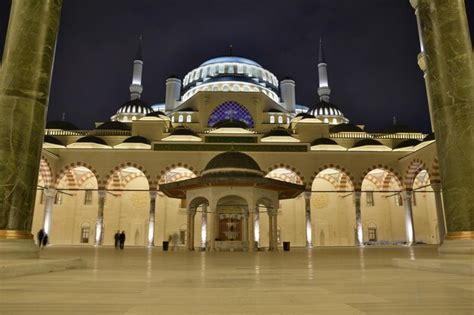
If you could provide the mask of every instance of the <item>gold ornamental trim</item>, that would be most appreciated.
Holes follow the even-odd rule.
[[[459,231],[455,232],[448,232],[445,238],[447,240],[474,240],[474,231]]]
[[[0,239],[33,239],[33,235],[28,231],[20,230],[0,230]]]

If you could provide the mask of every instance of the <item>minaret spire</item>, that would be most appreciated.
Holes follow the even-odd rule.
[[[319,57],[318,66],[319,82],[318,95],[320,96],[320,100],[322,101],[329,102],[330,95],[331,91],[329,87],[327,69],[327,64],[326,62],[324,53],[322,37],[320,38],[319,49]]]
[[[143,90],[142,81],[143,62],[142,49],[142,35],[140,35],[136,55],[134,59],[133,66],[133,71],[132,82],[129,89],[131,94],[131,100],[137,99],[141,99],[141,94]]]

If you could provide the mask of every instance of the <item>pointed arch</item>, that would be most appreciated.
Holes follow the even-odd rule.
[[[404,183],[399,179],[401,178],[398,173],[392,168],[386,165],[378,164],[379,165],[374,165],[363,172],[363,173],[356,185],[359,189],[362,187],[362,182],[363,184],[364,179],[367,179],[367,175],[371,172],[378,169],[382,170],[390,174],[389,182],[389,184],[392,179],[396,182],[400,189],[400,190],[404,190],[406,186],[402,184]],[[383,187],[383,181],[382,183],[382,189]]]
[[[246,107],[233,100],[229,100],[217,106],[212,112],[209,117],[208,122],[208,127],[213,127],[217,123],[224,120],[232,120],[244,122],[249,128],[253,128],[255,124],[253,118],[249,112]]]
[[[146,169],[141,165],[135,162],[129,162],[125,162],[115,166],[114,169],[110,170],[105,179],[105,187],[111,187],[114,189],[122,189],[127,185],[125,184],[129,182],[133,179],[140,176],[144,176],[148,183],[149,187],[152,187],[151,182],[151,178]],[[132,168],[136,169],[140,171],[136,177],[130,178],[125,182],[127,176],[123,177],[120,171],[126,168]]]
[[[45,157],[46,156],[42,156],[40,160],[39,173],[43,181],[45,187],[48,188],[53,185],[54,180],[51,167],[48,161]]]
[[[275,164],[268,168],[268,171],[265,177],[273,178],[274,179],[298,184],[305,185],[304,178],[298,170],[294,167],[288,164],[281,163],[279,164]],[[276,171],[280,169],[284,169],[287,170],[292,173],[293,173],[293,176],[286,176],[283,174],[277,174]]]
[[[354,178],[349,171],[345,168],[337,164],[325,164],[321,166],[318,170],[314,172],[311,178],[311,183],[309,187],[313,187],[312,186],[316,178],[322,178],[327,180],[331,182],[334,186],[336,190],[353,190],[355,186],[354,183]],[[320,174],[324,171],[329,169],[334,169],[340,173],[339,179],[337,180],[331,177],[333,179],[325,178],[324,174]]]
[[[80,162],[69,163],[71,164],[64,166],[56,176],[56,182],[55,186],[57,187],[64,176],[67,176],[67,181],[68,185],[72,188],[77,186],[77,182],[73,170],[78,167],[83,167],[87,168],[90,172],[92,172],[96,179],[99,187],[103,187],[104,182],[103,184],[99,179],[100,177],[95,168],[90,165],[90,164],[83,162],[78,161]]]
[[[415,179],[419,172],[423,170],[427,170],[428,172],[428,169],[426,165],[421,159],[415,158],[410,163],[405,172],[404,183],[406,188],[407,187],[412,187]]]
[[[159,184],[168,183],[166,182],[182,180],[196,177],[197,173],[196,169],[192,166],[186,163],[178,162],[179,163],[175,163],[171,164],[160,171],[160,173],[156,179],[153,183],[154,187],[158,187]],[[178,176],[175,178],[166,179],[166,175],[169,174],[172,170],[177,169],[181,169],[181,168],[189,171],[189,173]]]

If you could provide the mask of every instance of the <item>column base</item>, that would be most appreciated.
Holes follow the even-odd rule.
[[[0,255],[1,259],[32,259],[39,258],[39,247],[35,244],[33,239],[0,239]]]

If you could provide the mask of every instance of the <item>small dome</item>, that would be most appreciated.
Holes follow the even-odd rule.
[[[133,136],[124,140],[122,143],[138,143],[147,144],[149,145],[151,143],[147,138],[140,136]]]
[[[338,143],[331,139],[327,138],[319,138],[317,139],[316,139],[311,142],[311,146],[322,145],[338,145]]]
[[[263,173],[255,160],[249,156],[243,153],[239,152],[230,151],[230,152],[221,153],[210,160],[202,173],[202,177],[219,175],[229,176],[263,176]]]
[[[240,128],[247,129],[249,128],[245,122],[238,120],[223,120],[218,122],[211,128]]]
[[[61,141],[56,138],[51,136],[45,135],[44,138],[44,142],[47,143],[63,146],[65,145],[61,142]]]
[[[123,104],[118,110],[116,114],[129,114],[146,115],[152,112],[153,110],[144,102],[140,99],[134,99]]]
[[[343,113],[341,112],[337,106],[331,103],[321,100],[309,109],[308,113],[314,115],[317,119],[318,117],[319,116],[340,116],[344,117]]]
[[[399,149],[412,146],[415,146],[421,143],[421,141],[414,139],[408,139],[398,144],[394,149]]]
[[[311,114],[307,113],[300,113],[296,115],[296,118],[301,117],[301,119],[313,118],[317,118]]]
[[[418,132],[416,131],[412,128],[406,125],[400,125],[396,124],[390,126],[384,130],[383,129],[383,133],[387,133],[391,134],[398,133],[414,133]]]
[[[166,116],[166,114],[160,111],[154,111],[149,113],[145,116],[150,117],[155,117]]]
[[[51,121],[46,124],[46,129],[52,129],[71,130],[79,130],[79,128],[73,124],[69,122],[65,121]]]
[[[433,133],[428,134],[422,141],[425,142],[430,141],[434,141],[435,139],[435,134]]]
[[[330,128],[330,133],[347,132],[364,132],[361,128],[352,124],[339,124],[331,127]]]
[[[131,129],[132,128],[128,125],[122,122],[116,121],[108,121],[110,122],[106,122],[100,125],[95,129],[100,130],[121,130],[130,131]]]
[[[376,140],[372,139],[364,139],[359,141],[352,147],[356,148],[354,147],[371,146],[382,146],[384,145],[380,142]]]
[[[94,143],[103,145],[107,145],[107,143],[102,139],[98,137],[94,136],[86,136],[77,140],[76,143]]]
[[[177,126],[172,130],[171,135],[175,136],[178,135],[180,136],[185,135],[196,136],[197,138],[197,134],[194,131],[189,128],[182,126]]]

